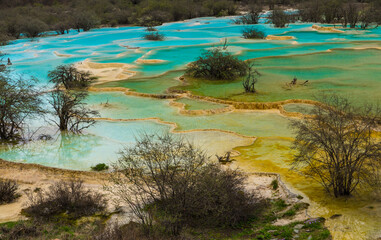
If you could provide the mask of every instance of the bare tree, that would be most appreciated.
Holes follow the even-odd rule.
[[[375,131],[379,127],[380,119],[380,113],[379,109],[371,106],[355,107],[346,98],[334,96],[324,96],[321,100],[322,104],[315,107],[310,114],[313,116],[305,119],[292,121],[291,127],[296,131],[296,137],[294,143],[294,149],[298,151],[294,158],[293,163],[295,167],[301,168],[304,173],[313,178],[323,185],[326,190],[333,193],[335,197],[346,195],[350,195],[359,185],[366,184],[374,184],[373,177],[379,173],[381,165],[381,143],[380,138],[375,136]]]
[[[244,88],[246,92],[254,93],[256,92],[255,85],[261,75],[255,68],[254,70],[254,64],[252,63],[248,65],[248,74],[246,78],[247,79],[244,79],[242,83]]]
[[[35,86],[36,80],[34,79],[26,79],[20,76],[11,75],[8,71],[3,69],[0,73],[0,141],[21,140],[24,136],[23,132],[27,124],[27,120],[40,114],[45,113],[41,107],[40,90]]]
[[[349,23],[350,28],[355,28],[359,20],[360,15],[359,14],[360,12],[357,5],[355,3],[351,3],[344,5],[341,10],[343,18],[342,21],[342,26],[346,28]]]
[[[77,70],[74,66],[75,65],[69,64],[71,65],[61,65],[57,66],[54,70],[48,72],[48,78],[51,80],[49,81],[53,83],[58,87],[62,85],[63,86],[67,89],[84,89],[89,87],[89,85],[97,78],[90,76],[92,75],[88,72],[82,72]]]
[[[261,12],[262,12],[262,7],[258,6],[252,6],[248,13],[238,18],[233,20],[233,23],[236,24],[258,24]]]
[[[68,131],[76,133],[80,133],[83,130],[95,124],[94,116],[95,117],[99,116],[98,111],[88,109],[84,101],[88,95],[87,92],[80,91],[66,90],[62,90],[57,88],[50,92],[50,97],[49,102],[53,108],[52,114],[57,118],[51,120],[58,126],[61,131]]]

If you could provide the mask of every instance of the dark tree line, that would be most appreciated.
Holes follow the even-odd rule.
[[[107,25],[108,26],[125,25],[127,24],[145,26],[152,26],[159,25],[165,22],[182,20],[196,17],[209,16],[216,16],[235,15],[238,7],[237,2],[230,0],[206,0],[202,1],[194,0],[168,0],[158,1],[146,0],[142,1],[128,0],[93,0],[89,1],[83,0],[57,1],[32,1],[21,0],[17,1],[0,1],[0,35],[6,36],[11,39],[16,39],[23,36],[30,37],[37,37],[47,31],[54,31],[58,34],[63,34],[68,33],[69,29],[75,29],[78,31],[87,31],[95,27]]]
[[[329,0],[323,0],[321,1],[309,1],[304,3],[300,5],[300,19],[303,21],[310,22],[333,23],[333,24],[338,23],[344,27],[355,28],[359,28],[364,29],[370,27],[371,25],[376,26],[381,23],[381,1],[349,1],[339,0],[335,1]]]
[[[275,10],[269,21],[277,27],[282,27],[297,19],[308,22],[339,23],[346,27],[368,28],[381,22],[381,2],[377,0],[364,0],[360,1],[352,0],[163,0],[159,1],[147,0],[100,0],[38,1],[21,0],[17,1],[0,1],[0,43],[23,37],[39,37],[49,30],[61,34],[68,33],[71,28],[80,31],[86,31],[99,26],[133,25],[148,26],[155,26],[167,22],[206,16],[221,16],[234,15],[238,13],[238,9],[247,11],[247,14],[236,20],[236,24],[257,24],[260,10]],[[282,10],[290,7],[299,9],[300,13],[296,16],[285,15]]]

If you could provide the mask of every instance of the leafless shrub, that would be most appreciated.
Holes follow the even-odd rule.
[[[258,80],[261,75],[255,68],[254,70],[254,63],[250,63],[248,66],[248,74],[242,83],[245,90],[245,92],[251,93],[255,93],[256,92],[255,85],[258,81]]]
[[[0,204],[9,203],[13,202],[16,199],[20,196],[17,192],[18,190],[18,185],[15,181],[9,180],[0,180]]]
[[[69,182],[61,181],[51,186],[48,191],[39,190],[41,191],[28,193],[29,205],[24,211],[27,215],[37,218],[50,218],[59,214],[66,213],[72,218],[78,218],[84,216],[89,216],[102,211],[106,208],[107,201],[105,200],[104,196],[85,188],[82,180],[72,180]]]
[[[182,139],[167,135],[152,135],[144,134],[137,141],[136,145],[122,151],[120,160],[114,165],[116,172],[111,179],[114,184],[110,187],[111,191],[129,206],[132,211],[149,233],[154,227],[171,236],[180,234],[184,226],[203,227],[232,226],[253,216],[260,207],[254,194],[245,191],[244,184],[245,176],[237,170],[223,170],[220,165],[211,163],[204,152]]]
[[[49,102],[53,108],[52,114],[55,118],[52,119],[52,122],[58,126],[61,131],[69,131],[75,133],[81,133],[85,129],[95,124],[94,118],[99,116],[99,112],[94,110],[89,109],[84,101],[88,95],[88,92],[56,89],[49,93],[50,97]]]

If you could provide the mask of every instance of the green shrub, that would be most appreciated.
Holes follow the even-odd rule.
[[[242,30],[242,36],[246,39],[264,39],[266,37],[264,32],[256,29],[254,28],[246,28]]]
[[[287,210],[283,215],[284,216],[288,217],[295,216],[296,212],[296,210],[292,208],[292,209]]]
[[[160,41],[164,40],[165,36],[164,35],[159,33],[160,32],[156,32],[152,33],[148,33],[143,36],[144,39],[147,40],[156,41]]]
[[[13,202],[15,200],[20,196],[17,192],[18,188],[18,184],[14,181],[10,180],[0,180],[0,204],[9,203]]]
[[[109,169],[109,166],[104,163],[100,163],[96,165],[91,167],[92,170],[95,171],[104,171]]]
[[[234,56],[230,53],[222,49],[217,47],[209,50],[204,51],[200,57],[195,61],[189,64],[187,68],[186,73],[191,76],[197,78],[201,78],[213,80],[233,80],[240,76],[244,76],[247,72],[248,68],[247,63],[243,61]]]
[[[282,199],[278,199],[274,201],[273,200],[272,204],[275,212],[278,212],[286,208],[289,205]]]

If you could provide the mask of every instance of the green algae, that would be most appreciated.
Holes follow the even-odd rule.
[[[284,105],[283,106],[284,110],[288,112],[295,112],[305,114],[310,114],[314,106],[309,104],[286,104]]]
[[[271,102],[292,99],[312,99],[322,91],[329,92],[333,92],[345,95],[350,95],[355,102],[362,103],[368,101],[379,102],[379,93],[381,90],[380,80],[381,66],[380,50],[370,49],[359,50],[345,49],[328,52],[294,56],[270,57],[255,60],[258,70],[262,75],[256,86],[257,94],[248,94],[244,92],[241,79],[230,81],[211,81],[198,79],[186,78],[188,86],[183,86],[178,88],[190,91],[196,95],[211,96],[216,98],[227,99],[238,101],[248,101]],[[289,84],[295,76],[298,80],[296,87]],[[303,84],[307,79],[309,83]]]
[[[293,153],[289,150],[292,143],[292,139],[280,138],[258,138],[254,144],[250,146],[236,148],[241,154],[237,159],[237,165],[246,171],[251,172],[275,172],[280,174],[282,178],[287,184],[292,186],[291,190],[294,192],[299,192],[307,196],[311,204],[308,214],[314,217],[321,216],[327,218],[326,225],[330,230],[334,239],[372,239],[379,236],[381,227],[379,220],[381,213],[381,204],[368,192],[362,192],[356,193],[352,198],[335,198],[324,191],[323,187],[312,179],[304,176],[296,171],[290,170],[291,166]],[[335,214],[342,214],[341,217],[334,219],[329,218]],[[374,208],[367,208],[371,206]]]
[[[88,99],[88,103],[95,109],[99,110],[103,118],[122,119],[126,120],[131,119],[157,118],[162,121],[166,122],[175,123],[177,126],[175,130],[180,131],[195,130],[216,129],[224,131],[230,131],[247,136],[271,136],[278,135],[292,137],[291,131],[288,127],[289,119],[275,112],[249,111],[239,111],[216,114],[205,116],[188,116],[180,114],[177,108],[169,106],[169,100],[146,98],[126,95],[119,92],[106,92],[104,93],[92,93]],[[108,102],[109,106],[105,107],[104,103]]]

